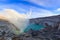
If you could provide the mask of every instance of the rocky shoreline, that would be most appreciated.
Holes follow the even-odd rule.
[[[47,24],[51,23],[53,25],[46,25],[48,27],[43,28],[45,29],[38,30],[34,30],[30,29],[30,30],[19,35],[16,35],[12,33],[9,31],[7,32],[6,30],[7,33],[4,32],[6,31],[0,31],[0,40],[60,40],[60,14],[59,16],[49,17],[45,18],[41,18],[40,20],[40,18],[36,19],[31,19],[30,23],[34,23],[39,25],[42,24],[45,26],[45,22],[46,23],[49,23]],[[57,18],[56,19],[56,17],[57,17]],[[54,19],[54,20],[53,21],[53,19]]]
[[[12,33],[7,36],[3,37],[5,36],[0,37],[0,40],[60,40],[60,29],[57,29],[60,27],[57,26],[55,27],[47,27],[43,29],[34,31],[33,29],[32,31],[32,29],[27,32],[22,34],[18,36],[13,34]],[[9,35],[10,35],[10,36],[9,37]]]

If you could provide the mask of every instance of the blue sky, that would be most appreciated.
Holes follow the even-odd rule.
[[[59,15],[60,13],[60,0],[0,0],[0,10],[5,9],[13,9],[22,14],[26,14],[29,13],[27,14],[31,13],[30,19],[31,18],[43,17],[55,15]]]

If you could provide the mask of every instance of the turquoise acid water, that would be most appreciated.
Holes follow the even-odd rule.
[[[30,30],[30,29],[35,30],[39,30],[45,27],[44,25],[40,25],[34,24],[29,24],[28,27],[23,31],[26,32]]]

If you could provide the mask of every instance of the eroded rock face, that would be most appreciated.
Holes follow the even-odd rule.
[[[13,24],[6,20],[0,19],[0,40],[8,40],[13,39],[11,38],[15,35],[14,34],[12,30],[12,26],[15,26]]]
[[[52,27],[51,26],[47,27],[43,29],[35,31],[36,30],[31,30],[27,32],[21,36],[19,37],[22,38],[24,40],[60,40],[60,28],[58,31],[58,29],[60,26],[56,26]]]
[[[12,35],[12,36],[6,36],[4,37],[4,36],[6,33],[1,37],[4,38],[4,40],[60,40],[60,30],[58,30],[59,26],[52,27],[50,26],[50,27],[46,27],[47,28],[41,29],[41,30],[37,30],[36,32],[35,30],[31,30],[27,32],[20,35],[15,35],[10,32],[10,34],[8,33],[8,35]],[[12,37],[12,36],[14,36]],[[6,23],[5,23],[6,24]]]
[[[0,19],[7,20],[12,24],[16,26],[11,28],[13,29],[15,30],[13,30],[16,35],[20,35],[18,34],[23,33],[29,22],[28,17],[29,16],[25,14],[21,14],[16,11],[17,10],[9,9],[4,9],[6,10],[1,10],[0,13]],[[17,27],[18,30],[16,30]],[[18,32],[18,33],[17,34],[17,32]]]
[[[0,13],[0,37],[5,39],[3,39],[4,40],[6,39],[7,40],[11,38],[16,36],[19,35],[21,35],[19,34],[24,32],[24,30],[28,24],[29,21],[27,15],[23,14],[21,14],[12,9],[4,9],[6,10],[1,10]],[[7,38],[8,38],[8,39],[7,39]]]
[[[49,26],[43,29],[35,31],[36,30],[31,30],[27,32],[20,35],[15,35],[13,30],[12,32],[13,29],[11,28],[15,28],[15,25],[4,19],[2,20],[0,20],[0,40],[60,40],[60,29],[59,28],[60,26],[52,26],[54,27]],[[16,29],[18,30],[17,27]],[[58,31],[58,29],[59,29],[59,30]]]

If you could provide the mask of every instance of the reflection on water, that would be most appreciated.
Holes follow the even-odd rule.
[[[38,24],[40,25],[36,24],[29,24],[25,30],[23,31],[25,32],[29,31],[31,29],[35,30],[39,30],[45,27],[44,25]]]

